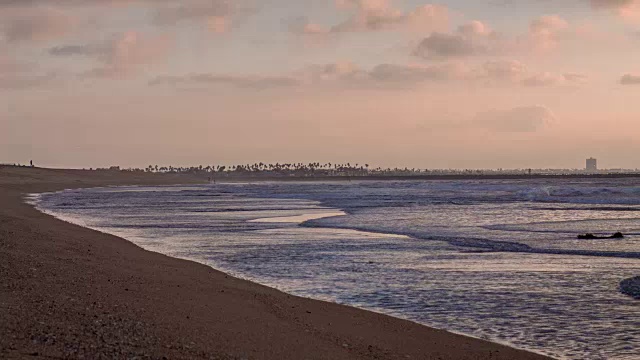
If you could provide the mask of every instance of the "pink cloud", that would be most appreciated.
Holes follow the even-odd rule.
[[[231,20],[229,17],[221,16],[211,16],[207,21],[207,25],[208,29],[215,33],[224,33],[228,31],[231,24]]]
[[[18,8],[9,8],[0,10],[0,32],[6,40],[11,43],[39,41],[45,41],[66,35],[75,25],[76,20],[64,12],[58,9],[43,7],[22,7]]]
[[[317,35],[335,33],[376,31],[389,30],[411,30],[428,32],[448,29],[449,23],[449,11],[447,7],[442,5],[426,4],[418,7],[412,11],[405,12],[396,8],[387,0],[339,0],[335,2],[338,9],[352,12],[348,19],[332,26],[324,26],[310,21],[291,29],[298,34]]]
[[[487,78],[500,81],[517,82],[523,78],[528,71],[526,65],[516,60],[494,60],[492,61],[487,61],[483,66],[482,72]]]
[[[73,9],[103,8],[108,9],[118,9],[132,7],[142,8],[152,16],[152,21],[159,26],[170,26],[185,22],[197,23],[216,33],[226,32],[237,17],[253,13],[253,9],[241,5],[243,1],[219,0],[191,0],[187,1],[159,0],[58,0],[54,1],[42,0],[29,0],[21,1],[0,1],[0,30],[8,41],[39,40],[60,36],[67,33],[74,23],[74,19],[66,15],[62,10]]]
[[[449,33],[435,32],[423,39],[413,51],[413,55],[426,59],[437,58],[458,57],[478,55],[495,55],[504,53],[507,49],[508,43],[505,39],[495,32],[486,24],[476,20],[459,26],[457,31]]]
[[[561,42],[567,40],[573,34],[568,31],[570,27],[568,21],[557,15],[548,15],[531,20],[528,31],[523,35],[503,34],[492,30],[490,26],[480,21],[475,20],[459,26],[456,31],[446,32],[433,32],[422,40],[413,50],[413,55],[426,59],[480,56],[499,56],[519,54],[530,54],[536,51],[549,51],[558,48]]]
[[[522,80],[522,85],[531,87],[552,86],[557,86],[580,85],[584,84],[587,80],[587,78],[584,74],[575,73],[557,74],[548,72],[541,73],[535,74]]]
[[[560,35],[569,28],[569,23],[561,17],[557,15],[547,15],[534,19],[530,24],[529,31],[531,40],[536,48],[542,50],[550,50],[554,49],[558,46]]]
[[[151,64],[165,60],[173,44],[172,38],[165,36],[148,36],[135,31],[130,31],[115,36],[108,42],[93,44],[60,46],[50,49],[49,53],[54,56],[84,56],[96,59],[101,65],[84,74],[90,76],[117,78],[126,77],[131,75]]]
[[[224,0],[192,0],[187,2],[156,2],[160,5],[154,5],[155,10],[154,23],[160,26],[168,26],[177,24],[183,22],[197,22],[205,24],[206,28],[215,33],[222,33],[227,32],[234,21],[234,19],[243,14],[247,14],[253,11],[249,9],[240,7],[239,2]],[[151,4],[151,2],[146,3]]]
[[[475,20],[468,23],[459,26],[458,31],[459,33],[468,37],[481,36],[487,36],[492,34],[493,32],[490,27],[486,24],[477,20]]]
[[[404,89],[429,84],[465,83],[470,84],[491,83],[517,87],[568,86],[576,86],[586,82],[586,76],[576,73],[557,74],[548,72],[541,73],[529,71],[525,65],[515,60],[489,61],[479,66],[471,66],[459,61],[448,61],[429,65],[419,64],[402,64],[384,63],[366,69],[348,61],[335,63],[311,65],[284,75],[209,74],[205,73],[179,76],[162,76],[150,81],[150,85],[163,85],[198,88],[213,86],[231,86],[244,89],[263,90],[287,87],[307,87],[311,89],[319,87],[334,86],[345,88],[380,89]]]
[[[640,21],[640,0],[590,0],[591,5],[596,9],[600,9],[613,10],[622,18],[629,21]]]
[[[201,74],[192,74],[184,76],[163,76],[157,77],[149,82],[150,86],[166,85],[178,87],[192,88],[214,86],[232,86],[247,89],[260,90],[287,87],[295,86],[299,85],[299,81],[293,77],[285,76],[273,76],[241,75],[209,74],[203,73]]]
[[[311,65],[286,75],[248,75],[226,74],[192,74],[181,76],[160,76],[149,82],[150,85],[161,85],[185,88],[196,88],[212,86],[230,86],[243,89],[258,90],[276,89],[286,87],[305,87],[312,89],[320,87],[333,86],[348,88],[375,89],[401,89],[416,86],[427,83],[441,83],[457,80],[464,80],[470,70],[462,64],[454,62],[432,65],[410,64],[381,64],[369,69],[364,69],[350,62],[339,62],[337,63]]]
[[[121,77],[130,75],[145,66],[159,61],[163,61],[167,56],[172,45],[172,39],[165,36],[148,37],[140,33],[132,31],[121,34],[104,47],[104,51],[99,54],[99,59],[103,61],[104,66],[93,70],[93,74],[100,76],[111,77]]]
[[[570,86],[574,87],[584,85],[588,80],[588,76],[575,72],[569,72],[560,74],[552,72],[538,72],[532,71],[524,64],[515,60],[494,60],[486,62],[482,68],[478,73],[480,78],[494,82],[529,87]]]

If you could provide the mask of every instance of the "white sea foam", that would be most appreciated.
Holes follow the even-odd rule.
[[[299,224],[303,223],[307,221],[320,219],[325,218],[339,216],[343,216],[347,214],[342,211],[333,211],[331,212],[327,212],[311,213],[299,215],[291,216],[286,216],[263,218],[249,220],[249,222],[267,223],[292,223]]]

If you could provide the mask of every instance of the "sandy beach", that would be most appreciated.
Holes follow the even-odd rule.
[[[0,358],[63,358],[274,359],[546,359],[546,357],[478,339],[458,335],[387,316],[336,304],[296,297],[258,284],[234,278],[204,265],[147,251],[123,239],[66,223],[38,211],[24,202],[25,194],[75,188],[116,185],[196,183],[200,180],[188,176],[0,167],[0,308]]]

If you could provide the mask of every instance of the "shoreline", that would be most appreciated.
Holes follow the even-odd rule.
[[[146,249],[136,243],[144,250],[164,255],[177,259],[189,261],[204,265],[210,267],[215,270],[236,278],[280,291],[288,295],[316,301],[321,301],[354,308],[365,311],[391,317],[397,319],[411,322],[417,325],[428,327],[432,329],[445,331],[452,334],[468,337],[501,345],[516,349],[531,352],[543,356],[549,356],[534,349],[520,348],[508,342],[497,339],[486,339],[482,337],[453,330],[426,323],[422,323],[400,316],[395,316],[384,312],[331,301],[302,296],[289,293],[273,285],[265,284],[253,279],[236,274],[229,273],[226,270],[217,268],[194,259],[178,257],[164,254],[160,252]],[[100,229],[76,223],[50,213],[43,209],[39,209],[35,203],[31,205],[40,212],[48,215],[65,222],[78,226],[105,234],[117,237],[135,244],[135,242],[130,240],[123,236],[112,233],[106,232]],[[287,216],[249,220],[249,222],[263,222],[267,220],[266,222],[280,222],[274,220],[289,219],[299,217],[304,217],[305,215],[299,216]],[[390,233],[374,233],[392,236],[405,237],[410,237],[407,235],[402,235]],[[27,194],[37,196],[44,194],[57,193],[55,192]],[[109,186],[107,187],[95,187],[98,188],[111,188],[120,186]],[[60,191],[73,190],[81,190],[79,189],[65,189]],[[344,213],[338,215],[345,215],[344,210],[336,209]],[[352,230],[359,232],[365,232],[361,230]],[[299,223],[303,224],[306,220]],[[87,188],[91,190],[96,188]]]
[[[78,171],[32,169],[15,171],[0,169],[0,200],[4,204],[0,212],[0,273],[2,294],[0,320],[0,355],[7,358],[40,357],[83,357],[210,358],[226,359],[239,358],[279,359],[316,358],[354,359],[359,358],[530,359],[549,359],[544,356],[468,336],[431,328],[412,322],[366,310],[293,296],[265,286],[232,277],[208,266],[147,251],[124,239],[71,224],[41,212],[24,201],[27,194],[75,188],[122,185],[167,185],[181,183],[201,183],[197,178],[157,175],[100,177]]]

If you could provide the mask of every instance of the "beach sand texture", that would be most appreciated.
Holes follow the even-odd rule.
[[[292,296],[264,286],[235,278],[203,265],[146,251],[123,239],[66,223],[38,211],[23,201],[25,194],[73,188],[116,185],[191,183],[200,181],[187,176],[0,167],[0,358],[58,358],[285,359],[542,359],[547,357],[480,340],[434,329],[414,323],[350,307]]]

